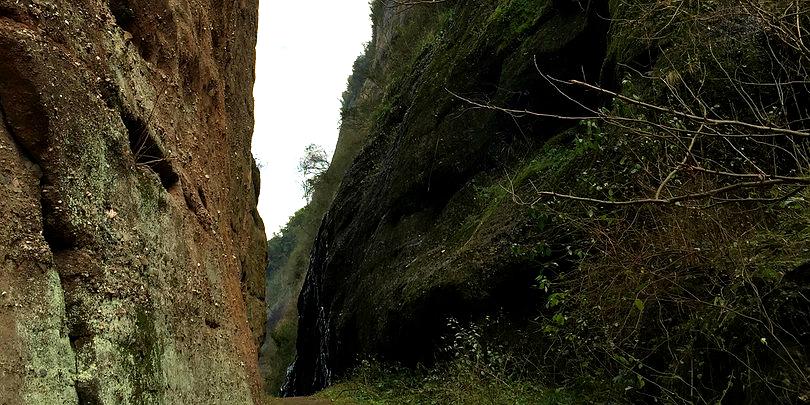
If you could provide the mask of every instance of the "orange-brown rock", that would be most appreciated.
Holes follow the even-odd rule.
[[[264,319],[263,312],[264,230],[256,209],[260,181],[250,151],[253,122],[252,86],[258,5],[256,0],[221,1],[217,0],[0,0],[0,404],[133,404],[194,403],[243,404],[259,402],[261,388],[255,359],[264,326],[248,320]]]

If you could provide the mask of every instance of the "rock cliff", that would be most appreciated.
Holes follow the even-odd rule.
[[[575,387],[571,403],[799,403],[810,399],[808,327],[810,242],[808,91],[810,11],[805,3],[791,1],[513,0],[398,1],[373,1],[374,38],[356,67],[344,102],[343,127],[333,163],[320,190],[325,193],[303,251],[310,254],[294,264],[290,284],[298,287],[303,265],[308,267],[298,302],[297,357],[286,382],[285,394],[308,394],[338,382],[334,394],[380,399],[395,394],[392,403],[536,403],[543,388]]]
[[[0,0],[0,387],[0,402],[8,404],[71,404],[256,403],[261,392],[256,347],[263,337],[265,241],[263,225],[256,210],[260,181],[250,151],[253,122],[252,90],[258,2],[254,1],[176,0],[125,0],[91,1]]]
[[[346,172],[313,246],[310,268],[299,301],[300,320],[297,359],[290,383],[298,392],[310,392],[323,387],[354,364],[357,354],[369,353],[409,364],[427,361],[449,315],[472,312],[495,303],[519,303],[526,290],[508,292],[516,283],[528,287],[529,274],[501,258],[509,243],[506,234],[520,232],[520,221],[509,221],[496,230],[485,229],[462,238],[456,223],[480,209],[471,203],[471,179],[514,158],[521,131],[532,132],[544,127],[549,137],[557,124],[541,120],[524,121],[518,125],[495,111],[470,111],[464,102],[450,93],[473,94],[523,109],[566,111],[577,107],[563,98],[537,75],[533,54],[543,68],[560,77],[588,76],[597,80],[601,75],[607,51],[606,3],[586,10],[570,2],[513,1],[496,4],[455,4],[430,8],[398,6],[394,1],[379,1],[375,3],[375,36],[369,50],[376,61],[363,88],[386,93],[371,110],[360,112],[372,129],[358,130],[352,121],[347,121],[362,147],[352,148],[358,154]]]

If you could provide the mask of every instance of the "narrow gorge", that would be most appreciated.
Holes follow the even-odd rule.
[[[339,137],[329,164],[306,179],[308,203],[269,239],[257,208],[260,192],[279,199],[271,181],[262,185],[253,150],[255,109],[253,92],[256,70],[259,0],[0,0],[0,404],[277,404],[346,405],[369,404],[800,404],[810,402],[810,31],[810,4],[797,0],[374,0],[368,5],[374,36],[356,61],[343,96]],[[296,34],[331,35],[302,14]],[[326,54],[317,69],[334,69]],[[295,134],[260,134],[279,139]],[[290,101],[284,108],[308,109]]]

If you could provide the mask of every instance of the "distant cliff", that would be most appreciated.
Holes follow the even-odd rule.
[[[123,404],[202,403],[245,404],[258,402],[262,391],[257,366],[257,345],[263,337],[265,244],[263,225],[256,210],[260,179],[250,153],[253,119],[252,93],[258,2],[112,0],[101,2],[0,0],[0,217],[0,402],[10,404]]]

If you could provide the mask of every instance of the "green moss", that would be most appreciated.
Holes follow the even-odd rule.
[[[160,211],[160,207],[165,204],[165,197],[164,192],[159,183],[152,177],[151,173],[145,171],[137,173],[135,178],[139,199],[137,207],[138,213],[141,219],[141,223],[148,224],[152,222],[151,220],[158,216]]]
[[[265,386],[268,392],[273,395],[278,394],[286,376],[287,369],[295,358],[295,347],[297,335],[297,312],[292,311],[277,323],[272,329],[268,338],[273,340],[264,344],[272,346],[272,348],[265,348],[268,352],[264,361],[265,373]]]
[[[541,16],[545,14],[547,8],[551,3],[547,0],[505,0],[500,3],[490,16],[487,24],[494,24],[501,37],[511,41],[520,40],[537,23]]]
[[[130,378],[132,385],[132,395],[135,402],[147,404],[158,404],[163,402],[162,397],[164,385],[163,370],[161,364],[163,353],[163,346],[155,324],[154,315],[150,314],[147,309],[137,308],[135,315],[135,326],[130,345],[125,349],[131,362],[129,366]]]
[[[67,336],[63,335],[65,305],[58,274],[50,269],[46,274],[43,283],[43,292],[47,295],[43,299],[41,312],[28,308],[29,316],[21,316],[16,325],[16,332],[24,346],[28,349],[28,357],[25,361],[28,374],[25,378],[23,392],[26,403],[37,404],[76,404],[77,400],[74,387],[76,376],[76,361]]]

